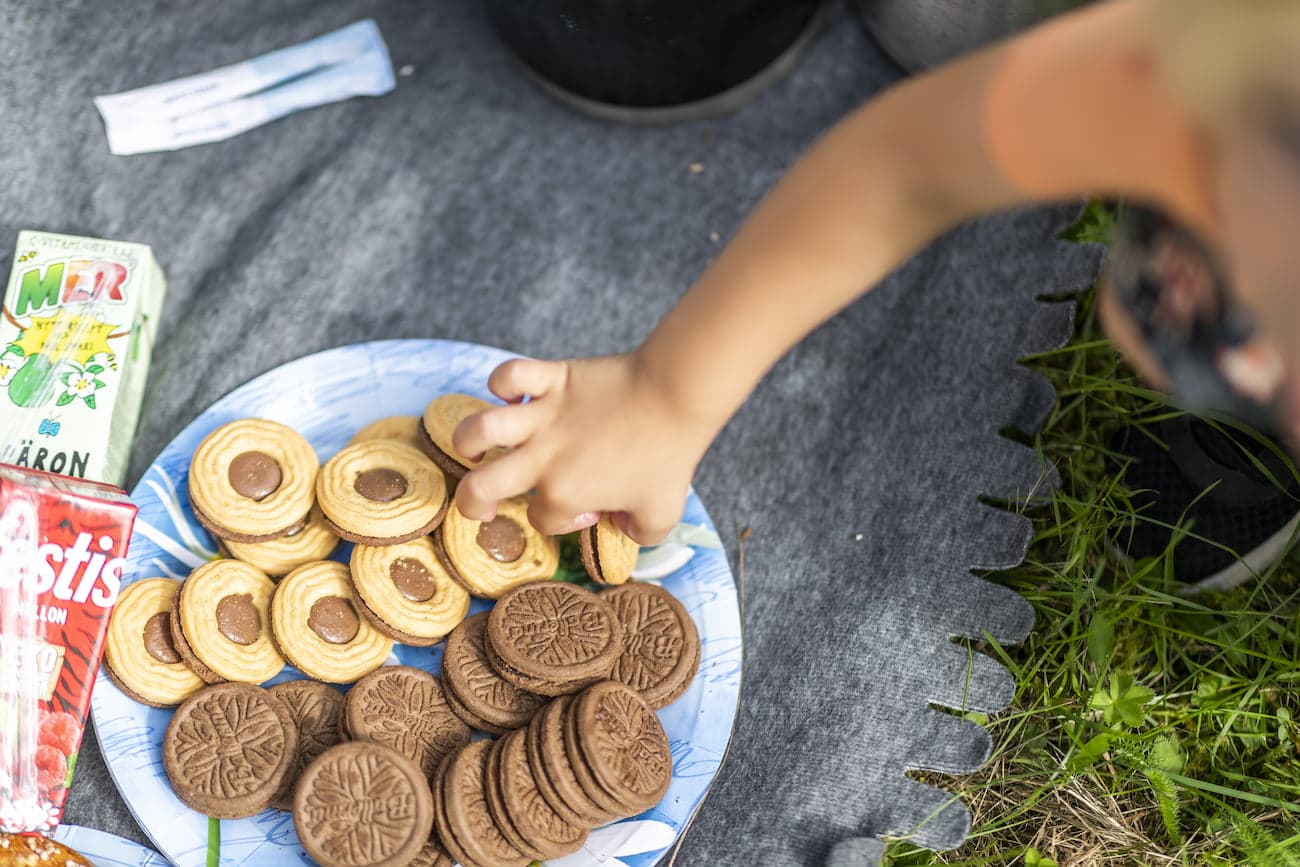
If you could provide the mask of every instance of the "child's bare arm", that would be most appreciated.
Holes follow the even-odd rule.
[[[495,372],[488,385],[506,402],[532,397],[527,404],[487,410],[461,424],[454,441],[463,455],[478,455],[495,445],[517,446],[510,454],[469,474],[458,487],[457,504],[468,517],[486,519],[499,499],[535,489],[531,521],[544,532],[562,532],[593,522],[595,512],[626,513],[626,530],[641,543],[657,542],[678,521],[691,476],[710,442],[767,371],[793,344],[864,292],[937,235],[972,215],[1008,207],[1026,199],[987,155],[985,147],[989,88],[1007,57],[1006,47],[975,55],[886,92],[837,125],[777,185],[722,254],[637,350],[627,355],[572,361],[511,361]],[[1115,31],[1130,30],[1144,3],[1140,0],[1091,14],[1094,19],[1121,18],[1091,29],[1092,65],[1107,62]],[[1038,124],[1013,122],[1002,140],[1032,170],[1034,142],[1020,137],[1040,136],[1037,146],[1050,148],[1052,135]],[[1080,194],[1107,185],[1088,170],[1055,175],[1042,195]],[[1016,75],[1039,75],[1033,64],[1052,64],[1051,55],[1038,52]],[[1053,39],[1050,29],[1021,41]]]

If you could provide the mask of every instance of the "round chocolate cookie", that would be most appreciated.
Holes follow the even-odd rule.
[[[316,488],[318,502],[333,530],[340,536],[351,541],[369,545],[397,544],[428,534],[441,523],[447,504],[447,486],[443,475],[431,461],[414,448],[393,440],[372,440],[348,446],[331,458],[320,470]]]
[[[283,579],[276,589],[271,605],[271,622],[276,643],[285,657],[295,666],[312,678],[333,683],[350,683],[381,666],[392,652],[393,640],[376,630],[358,614],[352,595],[352,588],[348,567],[335,561],[321,561],[299,567]]]
[[[526,845],[528,851],[540,859],[558,858],[578,851],[587,839],[587,829],[568,822],[551,807],[539,791],[536,776],[529,759],[526,743],[527,730],[517,730],[501,740],[498,774],[500,793],[505,819]]]
[[[488,752],[492,745],[491,741],[476,741],[464,747],[449,757],[441,777],[442,807],[438,829],[441,838],[462,865],[491,865],[495,867],[526,867],[532,859],[511,845],[493,822],[486,801],[484,789]]]
[[[453,859],[437,841],[429,840],[406,867],[454,867]]]
[[[587,794],[606,794],[623,807],[623,815],[633,815],[656,805],[665,795],[672,778],[672,756],[667,736],[656,714],[631,687],[615,681],[603,681],[589,688],[576,698],[570,708],[566,742],[570,747],[570,760],[576,764],[580,758],[596,784],[595,788],[583,785]],[[584,779],[583,768],[578,767],[579,783]],[[571,747],[576,743],[577,757]]]
[[[111,679],[132,699],[156,707],[174,707],[204,686],[204,681],[188,667],[176,649],[171,636],[171,608],[181,584],[170,578],[151,578],[132,582],[121,591],[110,620],[105,644],[105,668]]]
[[[519,834],[506,814],[501,785],[501,757],[505,743],[511,735],[506,735],[491,742],[484,774],[484,797],[492,820],[501,834],[512,847],[531,859],[537,859],[541,857]]]
[[[436,644],[464,619],[470,603],[469,593],[448,575],[428,538],[418,538],[405,543],[378,547],[357,544],[353,549],[350,563],[352,582],[363,613],[377,630],[406,645],[425,646]]]
[[[338,727],[345,696],[336,689],[318,681],[300,679],[280,683],[269,688],[271,694],[286,704],[297,728],[298,740],[294,758],[289,772],[271,804],[274,808],[286,811],[292,810],[294,788],[303,770],[319,755],[340,741]]]
[[[448,636],[442,662],[442,682],[451,708],[471,727],[494,734],[501,734],[527,724],[544,702],[540,696],[520,690],[501,676],[489,664],[485,637],[489,613],[482,612],[466,619]]]
[[[548,581],[521,586],[504,595],[490,613],[487,632],[489,660],[502,676],[521,688],[544,695],[557,695],[575,692],[592,682],[607,677],[622,650],[623,630],[612,607],[599,597],[579,586],[563,582]]]
[[[206,436],[193,453],[187,483],[193,512],[200,523],[217,537],[240,542],[260,542],[281,536],[303,525],[312,506],[319,461],[307,439],[283,424],[262,419],[244,419],[226,423]]]
[[[339,544],[339,538],[331,529],[318,507],[313,506],[305,525],[282,536],[264,542],[250,543],[221,540],[219,545],[228,556],[247,562],[274,578],[280,577],[307,563],[327,559]]]
[[[598,595],[612,606],[623,628],[623,648],[609,677],[624,683],[636,690],[651,708],[663,708],[683,694],[696,674],[700,659],[701,645],[695,624],[681,603],[668,591],[658,585],[636,582],[603,591]]]
[[[602,514],[598,523],[579,532],[579,540],[582,562],[589,577],[598,584],[619,585],[626,583],[632,576],[632,572],[635,568],[640,549],[639,545],[615,526],[607,514]]]
[[[324,867],[378,867],[382,865],[405,865],[415,859],[429,840],[433,822],[433,805],[429,785],[419,767],[412,760],[381,744],[366,742],[349,742],[330,747],[306,768],[295,789],[293,809],[294,825],[302,845],[310,857]]]
[[[431,775],[442,758],[469,741],[470,730],[450,709],[437,678],[425,671],[407,666],[385,666],[362,678],[348,693],[344,709],[344,724],[348,735],[355,740],[365,740],[385,744],[417,762],[426,775]]]
[[[277,674],[284,666],[284,660],[271,637],[269,607],[276,586],[269,577],[252,566],[237,560],[219,559],[205,564],[194,571],[182,584],[175,601],[170,624],[174,646],[199,676],[208,681],[213,677],[223,680],[262,683]]]
[[[465,418],[484,410],[492,408],[493,404],[465,394],[446,394],[435,398],[427,407],[422,417],[417,433],[422,450],[445,472],[454,479],[460,480],[475,464],[455,451],[452,440],[455,429]],[[491,460],[504,453],[507,449],[495,448],[490,450],[483,460]]]
[[[618,813],[602,809],[587,796],[580,785],[565,744],[564,733],[567,712],[573,701],[573,696],[561,696],[542,709],[529,725],[526,744],[539,792],[556,814],[572,825],[589,829],[600,826],[619,817]]]
[[[258,685],[231,682],[207,687],[184,701],[175,712],[165,732],[162,748],[164,769],[177,797],[194,810],[214,818],[240,818],[254,815],[269,806],[291,768],[297,749],[297,730],[288,706]]]
[[[542,535],[532,527],[527,518],[529,502],[524,496],[500,501],[496,517],[490,522],[478,522],[465,517],[457,508],[450,508],[442,526],[434,536],[434,544],[449,574],[475,596],[496,600],[511,589],[523,584],[551,579],[559,564],[559,546],[555,538]]]
[[[422,448],[422,438],[420,434],[421,418],[417,416],[393,416],[380,419],[367,425],[355,433],[348,445],[375,440],[395,440],[417,448]]]

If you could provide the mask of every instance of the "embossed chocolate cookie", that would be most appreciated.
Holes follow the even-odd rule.
[[[332,530],[318,507],[313,507],[305,524],[285,535],[264,542],[250,543],[220,540],[219,545],[228,556],[247,562],[275,578],[282,577],[303,564],[327,559],[339,544],[339,538]]]
[[[219,538],[242,542],[259,542],[281,536],[304,524],[313,503],[319,460],[307,440],[284,424],[262,419],[243,419],[224,424],[205,437],[192,456],[187,482],[193,513],[207,529]]]
[[[348,446],[331,458],[320,470],[316,490],[318,502],[333,530],[340,536],[351,541],[369,545],[395,544],[428,534],[441,523],[447,504],[447,487],[442,472],[417,449],[394,440],[372,440]]]
[[[567,822],[578,827],[595,828],[619,817],[618,813],[605,810],[592,802],[580,785],[565,745],[564,732],[567,712],[573,701],[573,696],[561,696],[542,709],[529,725],[526,743],[539,792],[556,813]]]
[[[132,699],[156,707],[173,707],[203,687],[205,682],[188,667],[177,651],[171,637],[170,610],[181,583],[169,578],[151,578],[132,582],[121,591],[108,626],[105,651],[105,668],[111,679]]]
[[[426,408],[417,432],[422,450],[449,476],[457,480],[464,476],[474,464],[455,450],[452,439],[456,427],[466,418],[478,412],[491,408],[493,404],[468,395],[460,394],[446,394],[435,398]],[[504,453],[505,449],[497,448],[490,450],[483,460],[490,460]]]
[[[355,433],[348,445],[374,440],[395,440],[417,448],[422,448],[422,438],[419,432],[421,421],[420,416],[393,416],[380,419],[367,425]]]
[[[607,514],[602,514],[598,523],[579,532],[579,541],[583,565],[590,578],[598,584],[619,585],[626,583],[631,577],[636,564],[640,549],[639,545],[615,526]]]
[[[454,863],[449,853],[437,842],[429,840],[406,867],[454,867]]]
[[[501,598],[490,613],[487,632],[489,660],[501,675],[522,689],[545,695],[557,695],[575,692],[592,682],[607,677],[622,650],[623,631],[612,607],[599,597],[579,586],[563,582],[541,582],[518,587]]]
[[[240,818],[254,815],[269,805],[291,768],[297,747],[296,726],[286,705],[259,686],[233,682],[207,687],[184,701],[174,713],[164,735],[162,749],[165,772],[178,798],[191,808],[213,818]]]
[[[173,644],[198,675],[209,682],[212,677],[222,680],[262,683],[277,674],[284,666],[284,660],[271,637],[269,607],[275,585],[268,576],[250,565],[237,560],[223,559],[207,563],[195,570],[182,584],[175,601],[171,622]]]
[[[441,809],[435,819],[440,837],[461,864],[488,865],[495,867],[526,867],[532,859],[515,848],[507,841],[493,821],[486,802],[484,790],[486,765],[491,741],[475,741],[450,756],[441,775]]]
[[[562,817],[548,804],[539,791],[535,773],[529,759],[526,744],[527,730],[518,730],[502,739],[499,749],[500,755],[497,771],[500,789],[501,805],[504,809],[503,824],[507,823],[519,836],[529,852],[539,859],[557,858],[578,851],[587,839],[587,829],[570,823]]]
[[[488,661],[485,636],[488,618],[488,612],[481,612],[465,620],[448,636],[442,662],[442,683],[450,705],[467,725],[496,735],[526,725],[545,701],[540,696],[520,690],[498,674]]]
[[[465,619],[471,597],[460,584],[451,578],[437,556],[432,542],[426,538],[418,538],[405,543],[380,547],[357,544],[353,549],[350,565],[353,584],[362,612],[377,630],[404,644],[416,646],[434,645]]]
[[[352,587],[348,567],[335,561],[321,561],[299,567],[283,579],[276,589],[271,604],[271,623],[276,644],[290,662],[310,677],[333,683],[350,683],[381,666],[393,649],[392,639],[376,630],[358,612],[352,596]]]
[[[300,679],[284,682],[271,687],[267,690],[288,707],[297,729],[297,747],[290,770],[270,806],[287,811],[292,810],[294,787],[305,768],[319,755],[339,742],[338,724],[342,711],[345,696],[338,690],[318,681]]]
[[[624,815],[633,815],[658,804],[666,792],[672,777],[672,756],[667,736],[656,714],[631,687],[615,681],[603,681],[590,687],[575,699],[569,710],[569,730],[575,737],[578,754],[595,781],[596,788],[583,785],[587,794],[607,794],[624,807]],[[571,746],[570,760],[577,762]],[[579,768],[579,781],[583,782],[583,771]]]
[[[541,856],[525,841],[519,835],[506,813],[501,788],[501,755],[508,735],[491,742],[484,773],[484,797],[491,819],[507,842],[522,854],[535,860]]]
[[[295,828],[305,851],[322,867],[374,867],[409,864],[428,842],[433,823],[433,805],[429,786],[419,767],[412,760],[381,744],[366,742],[348,742],[329,748],[307,767],[295,790],[293,815]]]
[[[500,501],[497,515],[489,522],[478,522],[467,518],[456,508],[450,508],[442,526],[434,536],[434,544],[449,574],[476,596],[497,600],[510,589],[523,584],[550,579],[559,564],[559,549],[557,539],[539,534],[527,520],[529,501],[524,496]]]
[[[661,708],[675,701],[687,688],[695,676],[700,660],[700,641],[695,624],[680,602],[668,591],[659,585],[635,582],[603,591],[598,595],[613,607],[623,628],[623,648],[610,674],[611,679],[621,681],[636,690],[651,708]]]
[[[385,666],[364,677],[349,692],[345,703],[344,717],[347,734],[354,740],[366,740],[384,744],[415,760],[427,775],[431,775],[442,758],[469,741],[470,730],[450,709],[437,678],[425,671],[408,666]]]

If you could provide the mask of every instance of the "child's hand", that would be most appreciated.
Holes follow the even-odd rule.
[[[690,418],[646,373],[635,354],[568,361],[511,360],[497,368],[489,378],[489,390],[510,405],[480,412],[461,423],[454,433],[453,444],[460,454],[477,458],[494,446],[514,447],[510,452],[468,473],[456,489],[456,504],[469,519],[490,520],[500,500],[535,490],[529,519],[538,530],[549,535],[570,532],[595,523],[601,512],[611,513],[629,536],[646,546],[661,541],[679,520],[694,471],[714,432],[707,424]]]

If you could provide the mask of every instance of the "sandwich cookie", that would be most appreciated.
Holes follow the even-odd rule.
[[[631,816],[657,805],[666,793],[672,777],[672,757],[668,739],[656,714],[629,686],[613,681],[603,681],[594,685],[575,698],[567,710],[564,733],[566,751],[583,791],[598,804],[609,804],[620,816]]]
[[[524,690],[550,696],[574,693],[594,682],[607,678],[623,649],[623,629],[611,605],[591,592],[570,583],[550,581],[519,586],[503,596],[488,615],[487,646],[489,661],[502,677]]]
[[[292,766],[297,746],[296,726],[286,705],[263,688],[247,683],[226,683],[208,687],[185,700],[173,714],[164,736],[162,748],[164,769],[175,793],[187,806],[208,817],[236,819],[254,815],[269,806]]]
[[[297,728],[297,746],[290,769],[271,804],[274,809],[292,811],[294,788],[303,771],[315,758],[340,741],[338,727],[344,701],[344,695],[336,689],[318,681],[300,679],[279,683],[267,690],[286,705]]]
[[[701,647],[696,625],[680,602],[668,591],[659,585],[635,582],[603,591],[598,595],[612,606],[623,629],[623,647],[610,674],[611,679],[620,681],[637,691],[651,708],[664,708],[683,694],[693,679],[699,666]]]
[[[437,467],[416,448],[391,440],[373,440],[348,446],[325,463],[318,476],[316,490],[318,502],[334,532],[350,541],[370,545],[398,544],[428,534],[441,523],[447,504],[447,483]]]
[[[583,565],[590,578],[598,584],[609,585],[622,585],[630,579],[635,568],[640,549],[639,545],[615,526],[607,514],[602,514],[596,524],[579,532],[579,541]]]
[[[489,522],[475,521],[465,517],[457,508],[450,508],[442,526],[434,536],[434,545],[448,573],[473,595],[495,600],[513,588],[526,583],[549,580],[559,566],[559,547],[556,539],[539,533],[527,520],[529,501],[523,496],[500,501],[496,516]]]
[[[486,401],[464,394],[446,394],[435,398],[426,408],[417,432],[422,450],[445,472],[455,481],[461,478],[476,465],[455,450],[452,440],[455,429],[462,421],[472,415],[497,406]],[[507,449],[494,447],[484,456],[483,461],[489,461],[505,453]]]
[[[395,440],[422,449],[422,439],[419,433],[421,418],[417,416],[392,416],[383,418],[369,424],[357,431],[349,442],[349,445],[374,440]]]
[[[343,725],[349,738],[384,744],[415,761],[427,776],[431,776],[441,760],[459,747],[469,742],[470,730],[450,709],[437,678],[425,671],[408,666],[385,666],[364,677],[349,691],[344,706]]]
[[[339,538],[331,529],[318,507],[314,506],[303,526],[284,535],[264,542],[250,543],[221,540],[218,544],[227,555],[253,565],[273,578],[279,578],[307,563],[327,559],[339,544]]]
[[[564,730],[569,708],[573,701],[573,696],[562,696],[555,699],[536,715],[527,730],[526,745],[539,792],[556,814],[572,825],[589,829],[600,826],[619,817],[617,812],[603,809],[588,797],[581,786],[565,745]]]
[[[122,590],[113,611],[107,632],[105,654],[105,670],[122,691],[135,701],[157,707],[175,706],[202,688],[205,683],[185,663],[173,644],[170,625],[172,604],[181,584],[170,578],[151,578],[133,582]]]
[[[494,670],[488,660],[486,644],[488,612],[481,612],[468,618],[453,630],[447,639],[441,666],[441,678],[447,700],[453,711],[471,728],[499,735],[526,725],[545,701],[540,696],[520,690]]]
[[[300,778],[294,794],[293,820],[301,843],[307,854],[322,867],[374,867],[409,864],[428,843],[433,823],[433,805],[428,782],[415,762],[387,747],[373,742],[350,742],[331,747],[310,764]]]
[[[464,620],[470,604],[469,593],[448,575],[430,540],[424,537],[391,546],[356,545],[352,551],[350,567],[355,596],[362,613],[374,628],[400,643],[415,646],[429,646],[438,642]]]
[[[553,810],[540,793],[533,768],[530,763],[526,746],[527,730],[517,730],[499,741],[495,751],[500,753],[495,769],[502,813],[499,824],[503,828],[510,827],[526,847],[524,851],[539,860],[558,858],[575,852],[582,847],[588,836],[586,828],[569,823]],[[490,767],[488,781],[494,779]],[[489,806],[495,806],[489,798]]]
[[[285,663],[270,634],[270,602],[276,586],[267,575],[254,567],[238,560],[220,559],[205,564],[197,569],[182,583],[173,603],[170,626],[175,649],[199,676],[208,682],[231,681],[261,684],[279,672]]]
[[[492,745],[491,741],[475,741],[447,757],[438,776],[439,790],[436,795],[435,823],[441,840],[455,859],[464,867],[525,867],[533,860],[510,844],[494,822],[488,808],[484,789],[488,752]]]
[[[282,536],[303,525],[313,504],[319,461],[307,439],[281,423],[260,419],[242,419],[222,425],[202,440],[191,458],[187,484],[192,508],[198,521],[218,538],[240,542],[260,542]]]
[[[299,567],[283,579],[276,589],[271,604],[271,624],[276,644],[289,662],[311,678],[334,683],[350,683],[381,666],[392,651],[394,641],[376,630],[359,615],[354,605],[348,567],[334,561],[322,561]]]

